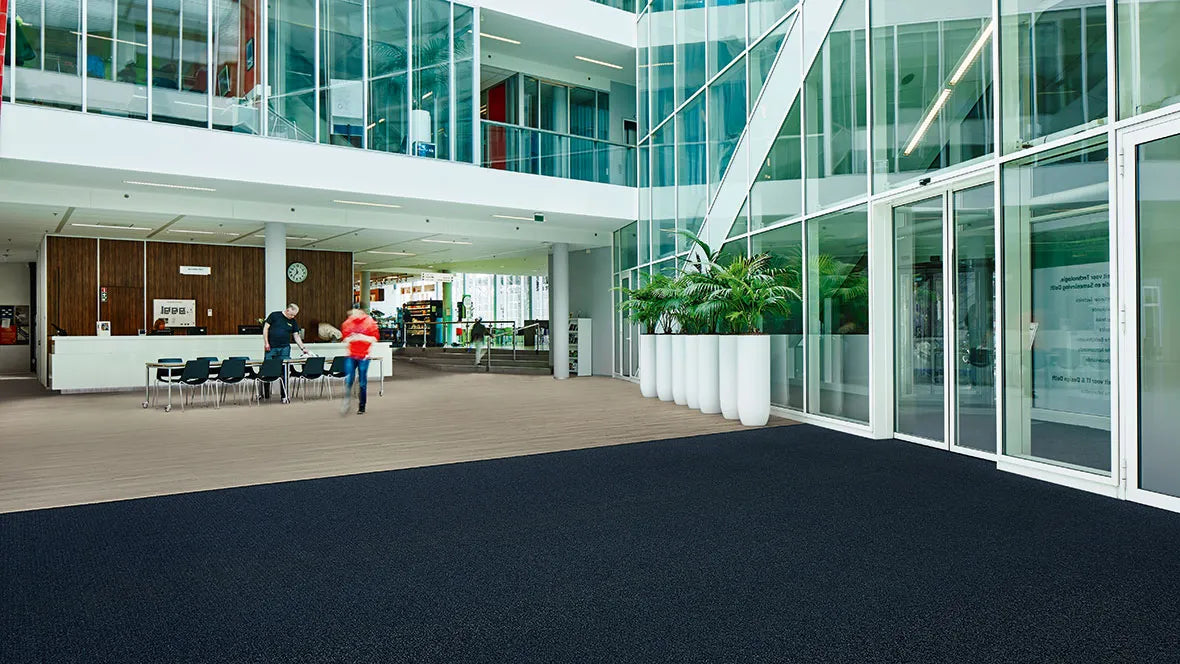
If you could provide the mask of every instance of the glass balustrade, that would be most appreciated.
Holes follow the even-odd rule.
[[[636,168],[635,147],[573,135],[563,134],[485,120],[482,124],[482,166],[486,168],[626,186],[636,186]]]
[[[636,8],[636,0],[592,0],[594,2],[630,12],[635,12]]]

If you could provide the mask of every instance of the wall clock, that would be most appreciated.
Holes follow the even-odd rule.
[[[290,280],[295,283],[302,283],[307,278],[309,273],[306,265],[297,261],[290,264],[287,269],[287,275]]]

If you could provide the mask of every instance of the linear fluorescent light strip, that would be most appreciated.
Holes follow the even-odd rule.
[[[950,80],[950,85],[956,85],[963,77],[980,54],[994,32],[994,22],[990,22],[977,39]]]
[[[236,236],[241,234],[228,232],[220,232],[199,230],[183,229],[168,229],[167,232],[171,233],[205,235],[223,235]]]
[[[574,58],[586,62],[599,65],[618,70],[622,70],[624,67],[617,65],[597,60],[578,55]]]
[[[535,220],[530,217],[525,217],[506,215],[501,215],[497,214],[491,217],[496,218],[510,220],[528,221],[531,222]]]
[[[522,42],[512,39],[482,32],[480,34],[481,37],[495,40],[516,45],[520,45]]]
[[[105,224],[71,223],[71,226],[80,227],[109,229],[143,231],[150,231],[154,229],[147,227],[125,226]]]
[[[422,242],[435,243],[445,244],[464,245],[471,245],[471,242],[463,241],[448,240],[428,239],[423,239]]]
[[[383,255],[402,256],[409,257],[416,256],[416,254],[407,252],[391,251],[373,251],[372,250],[365,252],[367,253]]]
[[[348,200],[333,200],[332,203],[351,205],[385,208],[399,209],[403,206],[393,204],[380,203],[372,202],[352,201]]]
[[[313,242],[319,241],[314,238],[300,237],[286,236],[286,240]],[[254,237],[259,238],[264,238],[267,237],[263,234],[255,234]]]
[[[911,140],[904,151],[904,155],[910,155],[927,132],[935,119],[951,95],[951,88],[944,88],[935,102],[925,116]]]
[[[124,181],[124,184],[165,188],[211,192],[215,192],[217,190],[213,188],[204,187],[180,185],[161,183],[157,183],[141,181]]]
[[[146,48],[146,44],[114,38],[96,34],[84,34],[78,31],[70,31],[70,33],[79,36],[83,36],[96,39],[119,43]]]

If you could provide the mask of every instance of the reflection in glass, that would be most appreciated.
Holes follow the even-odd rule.
[[[474,118],[476,113],[474,46],[474,13],[472,9],[458,4],[453,4],[453,40],[452,38],[454,65],[453,77],[455,92],[455,160],[470,163],[474,162]]]
[[[753,113],[755,103],[758,98],[774,64],[784,41],[794,22],[790,20],[783,23],[759,43],[752,48],[749,55],[749,78],[748,85],[749,113]]]
[[[737,58],[746,49],[746,15],[745,0],[707,0],[708,26],[707,62],[708,66],[708,77],[711,78]]]
[[[706,19],[705,0],[677,0],[676,25],[677,32],[676,37],[677,42],[675,67],[678,84],[676,102],[682,103],[704,86],[706,79]]]
[[[750,222],[752,231],[768,227],[784,220],[799,217],[802,213],[802,157],[801,146],[800,105],[797,97],[789,111],[776,139],[752,186],[750,196]]]
[[[675,251],[677,243],[674,232],[677,226],[677,196],[675,162],[676,147],[673,140],[674,123],[670,122],[665,124],[652,135],[651,158],[651,175],[652,243],[653,259],[671,256]]]
[[[679,227],[695,233],[699,232],[704,221],[708,202],[706,143],[705,95],[698,95],[677,114],[679,149],[679,172],[677,197],[679,206],[677,216],[680,221]],[[687,249],[686,239],[678,238],[678,252]]]
[[[952,210],[954,219],[956,339],[954,349],[957,381],[956,400],[956,445],[985,452],[995,452],[997,436],[995,374],[995,218],[994,185],[988,184],[955,193],[952,200]]]
[[[957,5],[955,20],[946,19],[946,8],[936,3],[925,4],[872,2],[876,187],[878,191],[913,179],[930,171],[965,163],[990,153],[994,148],[991,78],[994,29],[991,0],[968,0]]]
[[[708,87],[709,110],[710,174],[710,192],[715,192],[717,187],[725,173],[746,123],[746,75],[744,58],[736,63]]]
[[[153,0],[152,33],[152,120],[201,127],[207,126],[208,112],[208,68],[207,44],[209,25],[207,0]]]
[[[807,220],[805,231],[807,235],[807,274],[806,311],[808,319],[807,363],[808,412],[859,422],[868,422],[869,414],[868,220],[867,207],[860,207]]]
[[[648,77],[650,82],[651,100],[650,123],[653,127],[661,123],[672,114],[676,106],[675,67],[676,43],[673,5],[673,0],[653,0],[651,5],[650,24],[650,37],[648,55]]]
[[[865,23],[865,0],[847,0],[841,8],[835,22],[805,80],[804,87],[806,134],[806,206],[808,211],[817,211],[863,196],[867,193],[867,118],[865,60],[866,56]]]
[[[215,129],[255,134],[262,134],[261,117],[262,54],[261,25],[259,0],[213,0],[213,49],[215,66],[213,73],[213,111],[212,124]]]
[[[1180,40],[1175,39],[1180,27],[1180,0],[1117,0],[1119,94],[1119,118],[1125,118],[1154,110],[1180,101],[1180,77],[1175,76],[1175,63],[1180,61]]]
[[[650,151],[649,142],[643,141],[638,148],[639,176],[638,203],[639,247],[639,264],[648,264],[652,259],[651,226],[652,219],[651,208],[652,194],[650,172]]]
[[[293,140],[316,141],[315,60],[315,0],[267,0],[270,21],[268,79],[271,92],[268,99],[269,117],[268,135]]]
[[[765,320],[765,332],[770,335],[771,353],[771,401],[774,405],[800,410],[804,409],[804,367],[805,363],[803,325],[803,301],[793,299],[787,316],[775,315]],[[802,296],[802,238],[803,224],[796,223],[750,237],[753,254],[770,254],[772,268],[781,271],[783,282]]]
[[[364,117],[363,68],[363,5],[357,0],[319,0],[320,12],[320,69],[319,74],[320,104],[319,142],[362,148],[365,123]]]
[[[636,69],[637,103],[637,133],[640,138],[646,137],[649,129],[650,84],[649,43],[650,13],[646,8],[640,16],[637,22],[637,46],[636,53],[637,65]]]
[[[87,3],[87,111],[104,114],[143,119],[147,119],[147,4],[145,0],[106,0]]]
[[[749,39],[752,43],[767,32],[774,23],[784,16],[790,10],[798,4],[798,0],[748,0],[748,27]]]
[[[944,441],[945,391],[944,350],[943,205],[944,199],[939,196],[914,203],[896,206],[893,210],[894,249],[895,369],[895,427],[897,432],[935,441]]]
[[[1004,454],[1105,474],[1111,471],[1111,375],[1110,224],[1107,149],[1105,140],[1057,150],[1003,166],[1004,297],[1005,409]]]
[[[46,11],[43,0],[22,0],[15,5],[10,4],[10,15],[14,17],[15,30],[7,41],[6,48],[19,70],[19,83],[15,92],[17,100],[74,110],[81,109],[81,12],[81,2],[77,0],[63,0],[51,2],[54,11]],[[11,91],[12,76],[5,72],[4,86]]]
[[[1099,0],[1078,1],[1074,0],[1002,0],[1001,5],[1001,58],[1003,114],[1002,121],[1005,153],[1083,129],[1107,117],[1106,6]]]
[[[1180,310],[1180,264],[1176,259],[1180,245],[1180,227],[1176,222],[1180,198],[1173,175],[1180,160],[1180,137],[1174,136],[1140,146],[1138,150],[1138,204],[1139,296],[1138,308],[1139,344],[1140,433],[1138,465],[1140,489],[1180,497],[1180,415],[1177,411],[1177,396],[1180,392],[1180,336],[1173,324],[1174,313]]]
[[[413,0],[413,75],[412,110],[410,119],[411,155],[450,159],[450,70],[451,33],[450,26],[450,3],[445,0]]]
[[[734,221],[731,229],[728,234],[728,238],[733,238],[748,233],[750,229],[749,218],[749,197],[743,203],[742,207]]]

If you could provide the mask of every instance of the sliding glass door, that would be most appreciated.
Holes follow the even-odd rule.
[[[992,183],[948,188],[919,199],[894,203],[891,208],[893,243],[893,286],[894,428],[898,437],[936,446],[991,454],[996,451],[995,331],[995,188]]]

